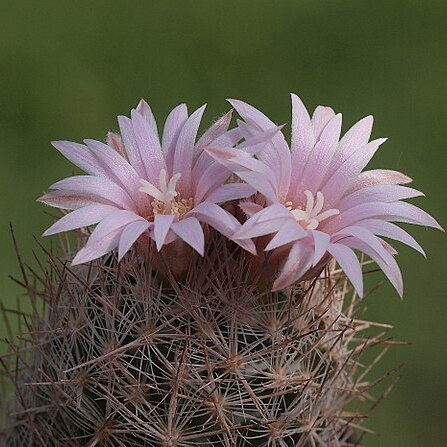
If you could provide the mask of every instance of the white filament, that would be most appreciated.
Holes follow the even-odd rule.
[[[143,179],[140,179],[141,186],[138,190],[151,196],[155,199],[167,205],[169,205],[174,198],[178,195],[178,193],[175,188],[176,188],[177,183],[181,176],[181,173],[174,174],[167,183],[167,173],[165,169],[161,169],[159,177],[159,189],[151,183]]]
[[[299,224],[305,229],[312,230],[317,229],[321,222],[328,218],[339,214],[341,212],[337,209],[329,209],[322,212],[324,205],[324,197],[323,193],[319,191],[316,194],[316,198],[308,189],[304,193],[306,197],[306,204],[304,210],[300,207],[296,208],[292,208],[292,202],[287,202],[286,204],[291,213]]]

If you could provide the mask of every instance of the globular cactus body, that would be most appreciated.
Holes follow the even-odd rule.
[[[279,293],[260,291],[245,272],[245,253],[222,238],[215,238],[204,258],[193,261],[186,279],[180,282],[161,278],[151,271],[151,262],[132,252],[120,263],[112,256],[89,265],[69,269],[51,257],[52,271],[44,277],[38,276],[45,286],[41,292],[28,288],[35,310],[27,318],[29,334],[12,343],[9,355],[3,357],[3,364],[15,386],[15,399],[10,406],[6,445],[13,447],[104,446],[167,447],[226,446],[357,446],[362,433],[361,422],[374,400],[369,393],[373,382],[368,379],[372,368],[363,366],[360,359],[371,346],[381,345],[386,351],[385,327],[360,320],[358,296],[348,288],[347,279],[331,263],[319,277]],[[45,305],[37,311],[40,300]]]

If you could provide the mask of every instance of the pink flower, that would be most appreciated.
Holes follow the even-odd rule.
[[[52,185],[49,192],[39,199],[42,203],[72,211],[49,228],[43,235],[48,235],[97,224],[86,244],[75,256],[73,264],[84,263],[100,257],[118,247],[119,260],[140,237],[153,239],[158,250],[176,240],[181,239],[203,256],[204,249],[204,233],[201,222],[208,224],[228,237],[241,227],[235,217],[217,204],[249,196],[255,191],[252,187],[243,183],[225,183],[232,173],[203,151],[209,143],[232,146],[242,138],[238,129],[228,131],[231,115],[231,111],[213,124],[196,143],[196,137],[205,106],[201,107],[188,117],[187,108],[183,104],[173,109],[166,120],[161,141],[159,137],[155,120],[148,104],[142,100],[129,118],[122,116],[118,117],[121,136],[109,132],[107,144],[93,140],[84,140],[85,145],[64,141],[59,141],[52,143],[63,155],[88,174],[62,179]],[[255,249],[253,242],[249,240],[237,240],[241,246],[252,253]]]
[[[340,139],[342,117],[330,108],[322,106],[317,107],[311,118],[298,96],[292,94],[292,132],[290,148],[281,132],[277,133],[269,143],[250,151],[241,151],[214,143],[207,151],[228,168],[259,192],[255,200],[242,202],[240,206],[249,218],[232,237],[236,241],[273,234],[264,245],[266,251],[287,248],[286,257],[281,270],[273,285],[274,290],[283,289],[313,272],[318,274],[331,257],[336,259],[360,295],[364,294],[361,266],[354,250],[359,250],[375,260],[401,296],[403,292],[402,276],[393,255],[397,253],[382,237],[393,239],[408,245],[424,254],[423,248],[409,234],[391,222],[395,221],[442,228],[430,215],[413,205],[402,200],[424,195],[419,191],[402,185],[411,182],[410,178],[396,171],[374,170],[362,172],[385,139],[369,140],[374,119],[370,116],[359,121]],[[237,123],[246,139],[275,125],[263,113],[242,101],[229,100],[244,120]]]

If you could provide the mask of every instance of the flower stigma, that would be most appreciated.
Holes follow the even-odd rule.
[[[340,214],[339,209],[331,209],[321,212],[324,206],[324,194],[320,191],[316,192],[316,197],[307,189],[304,193],[306,197],[306,205],[303,211],[302,207],[293,208],[293,204],[290,200],[285,204],[297,222],[306,230],[313,230],[317,229],[321,222],[333,216]]]
[[[176,186],[182,174],[178,173],[174,174],[168,182],[167,179],[167,173],[165,169],[161,169],[159,177],[159,186],[158,188],[151,183],[143,179],[140,179],[141,186],[138,191],[148,194],[155,199],[151,202],[152,212],[147,218],[149,220],[153,220],[153,216],[156,214],[161,214],[165,215],[174,214],[180,219],[193,208],[193,198],[184,199],[179,197],[179,194],[176,190]]]

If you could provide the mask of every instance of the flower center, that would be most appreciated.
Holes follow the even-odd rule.
[[[324,205],[324,197],[323,193],[319,191],[316,193],[316,197],[307,189],[304,193],[306,197],[306,205],[303,211],[302,207],[293,208],[293,203],[289,201],[285,204],[295,219],[304,229],[309,230],[317,229],[320,223],[327,218],[340,214],[339,209],[329,209],[322,212]]]
[[[175,214],[180,219],[193,208],[193,198],[184,199],[179,197],[179,195],[175,188],[177,183],[181,176],[181,173],[174,174],[168,182],[166,170],[162,169],[160,172],[158,188],[151,183],[143,179],[140,180],[141,188],[138,190],[153,197],[155,199],[151,202],[152,212],[147,218],[148,220],[152,220],[154,214]]]

